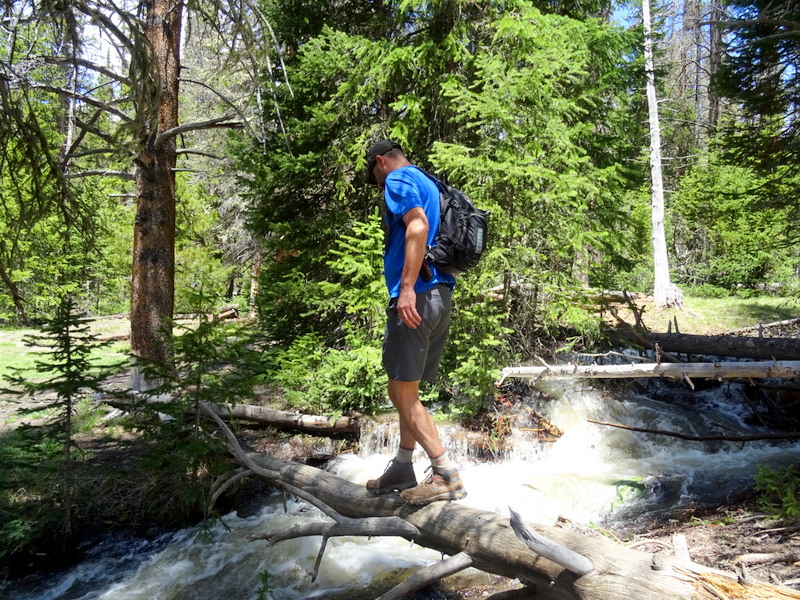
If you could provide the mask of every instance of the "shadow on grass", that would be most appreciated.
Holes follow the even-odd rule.
[[[796,318],[800,316],[800,300],[794,299],[787,299],[780,303],[765,301],[755,299],[751,301],[742,301],[741,303],[731,304],[729,308],[733,310],[738,316],[755,324],[758,323],[764,324]]]

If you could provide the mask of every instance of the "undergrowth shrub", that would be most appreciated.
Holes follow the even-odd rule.
[[[755,490],[759,493],[758,503],[761,508],[770,514],[787,521],[797,521],[800,516],[800,478],[795,465],[791,464],[773,469],[760,465],[757,473],[754,477],[755,483]]]
[[[148,381],[160,383],[140,396],[135,408],[139,415],[129,425],[141,430],[149,448],[143,457],[145,468],[164,481],[170,492],[167,504],[173,521],[188,522],[206,512],[204,504],[214,479],[230,469],[227,446],[214,423],[201,414],[200,403],[223,409],[252,396],[255,383],[263,379],[264,363],[257,334],[250,327],[206,316],[206,311],[197,309],[198,321],[190,325],[175,324],[170,339],[173,355],[171,364],[145,364],[142,369]],[[202,292],[197,292],[195,306],[199,308],[206,306]]]

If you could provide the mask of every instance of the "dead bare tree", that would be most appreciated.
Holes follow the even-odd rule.
[[[679,308],[683,306],[683,292],[671,283],[667,250],[664,220],[664,190],[662,172],[661,139],[658,105],[655,84],[652,31],[649,0],[643,0],[642,11],[644,30],[644,48],[646,79],[646,90],[649,118],[650,143],[651,199],[651,213],[653,254],[654,258],[654,302],[661,307],[675,307]]]

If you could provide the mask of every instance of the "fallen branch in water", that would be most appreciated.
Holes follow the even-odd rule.
[[[300,488],[283,480],[280,476],[280,472],[256,464],[241,447],[236,437],[213,408],[205,403],[199,403],[200,411],[213,420],[221,430],[227,439],[229,448],[240,463],[252,473],[267,479],[283,489],[315,506],[334,521],[334,523],[314,523],[304,526],[296,526],[284,531],[263,533],[251,538],[269,540],[274,543],[299,537],[322,535],[322,543],[312,573],[312,581],[315,581],[324,552],[329,538],[348,535],[375,536],[393,536],[412,537],[419,533],[417,529],[397,516],[375,517],[360,519],[353,519],[342,515],[330,506],[316,497],[311,490]]]
[[[423,568],[418,571],[411,577],[388,592],[380,596],[377,600],[403,600],[413,593],[429,585],[472,566],[473,562],[467,553],[462,552]]]
[[[587,422],[600,425],[613,427],[631,431],[673,437],[691,441],[720,441],[743,442],[766,440],[789,440],[800,439],[800,432],[766,433],[747,435],[729,435],[723,434],[695,435],[678,432],[629,426],[621,424],[587,419]]]

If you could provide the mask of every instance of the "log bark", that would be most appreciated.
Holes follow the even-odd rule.
[[[709,336],[675,333],[633,333],[620,328],[615,331],[613,335],[620,339],[622,343],[640,346],[653,347],[657,344],[660,349],[667,352],[697,355],[774,360],[800,360],[800,339],[779,337],[752,337],[733,335],[723,335]]]
[[[786,338],[768,338],[737,336],[708,336],[668,333],[652,333],[647,336],[668,352],[690,354],[774,360],[800,360],[800,339]]]
[[[510,378],[542,379],[547,378],[601,378],[662,377],[676,379],[707,378],[721,379],[732,378],[767,378],[800,376],[800,361],[769,362],[725,362],[703,363],[655,363],[620,365],[590,365],[586,366],[568,365],[558,365],[539,367],[507,367],[501,370],[501,381]]]
[[[324,434],[358,434],[360,430],[358,420],[350,417],[341,417],[333,421],[327,417],[315,415],[307,415],[282,411],[254,405],[237,404],[232,407],[219,407],[216,412],[223,418],[229,419],[234,418],[258,422],[281,428],[295,429],[300,431]]]

